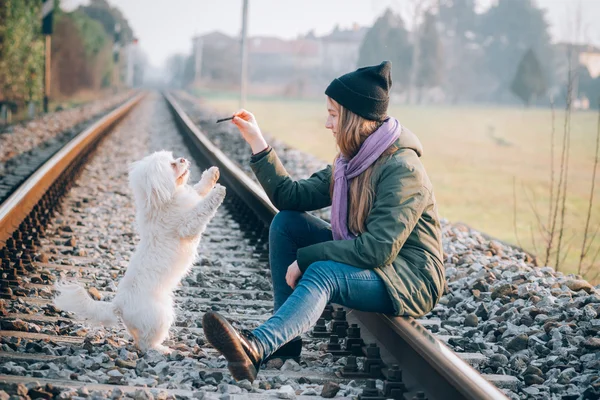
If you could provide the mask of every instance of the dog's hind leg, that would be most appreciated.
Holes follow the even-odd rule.
[[[170,354],[173,350],[167,346],[161,344],[168,338],[169,334],[169,328],[170,324],[161,324],[157,329],[152,332],[149,337],[150,347],[164,354]]]
[[[133,339],[135,346],[143,353],[147,352],[148,349],[151,348],[150,342],[146,340],[142,336],[139,329],[131,324],[124,321],[124,324]]]

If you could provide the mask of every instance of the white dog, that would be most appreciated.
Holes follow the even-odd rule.
[[[171,350],[162,345],[174,320],[173,291],[180,281],[189,271],[197,255],[197,249],[201,235],[225,198],[225,187],[215,183],[219,176],[218,168],[213,167],[203,172],[201,179],[193,188],[187,184],[190,164],[185,158],[174,159],[171,152],[159,151],[129,165],[129,185],[133,192],[136,206],[136,221],[140,236],[140,241],[124,276],[119,283],[117,292],[112,302],[94,301],[80,285],[69,283],[59,283],[56,288],[59,293],[54,302],[61,310],[69,311],[94,323],[109,326],[117,323],[120,317],[140,350],[145,351],[151,348],[165,353]]]

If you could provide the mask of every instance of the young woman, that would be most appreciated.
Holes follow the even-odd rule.
[[[298,357],[302,348],[301,335],[314,325],[329,302],[364,311],[418,317],[428,313],[436,304],[443,292],[444,274],[440,225],[432,185],[420,160],[422,146],[416,136],[387,114],[391,81],[391,63],[385,62],[379,65],[361,68],[334,80],[326,89],[328,118],[325,127],[331,130],[339,149],[334,164],[304,180],[292,181],[273,149],[268,146],[253,115],[245,110],[238,111],[233,121],[253,150],[251,167],[274,205],[280,210],[270,225],[270,262],[274,294],[274,316],[253,331],[238,331],[222,316],[215,312],[207,312],[202,319],[207,340],[228,359],[228,368],[236,380],[254,380],[262,362],[269,356]],[[331,225],[304,212],[321,208],[332,205]]]

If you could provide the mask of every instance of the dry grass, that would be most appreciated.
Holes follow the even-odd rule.
[[[478,107],[392,106],[389,112],[421,138],[425,151],[423,160],[434,186],[441,216],[455,222],[462,222],[507,242],[518,244],[513,223],[513,177],[516,181],[517,215],[517,231],[522,247],[534,253],[531,231],[539,247],[542,243],[532,211],[526,196],[537,199],[537,208],[543,216],[547,215],[549,197],[551,112],[547,109],[535,109]],[[313,154],[330,162],[335,153],[332,135],[324,126],[326,116],[325,101],[272,100],[249,100],[246,108],[255,114],[262,130],[295,147]],[[594,156],[597,114],[593,112],[577,112],[572,115],[571,152],[569,175],[565,237],[572,243],[563,271],[575,273],[581,247],[588,203]],[[211,106],[227,114],[239,107],[236,99],[209,95],[206,99]],[[556,112],[556,144],[560,146],[564,113]],[[592,210],[591,228],[595,229],[600,223],[598,200]],[[600,259],[587,278],[593,279],[600,269]],[[596,236],[592,248],[591,255],[600,247],[600,237]],[[595,199],[600,199],[600,190],[596,189]],[[557,155],[555,165],[560,163]],[[555,155],[560,154],[557,146]],[[544,253],[538,247],[538,254]]]

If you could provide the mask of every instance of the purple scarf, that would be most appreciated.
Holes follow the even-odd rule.
[[[349,181],[362,173],[378,159],[400,136],[401,127],[398,121],[394,118],[390,117],[373,133],[364,141],[356,155],[349,161],[341,155],[335,160],[334,183],[331,218],[332,231],[334,240],[348,240],[356,237],[349,231],[347,223],[348,205],[348,197]]]

